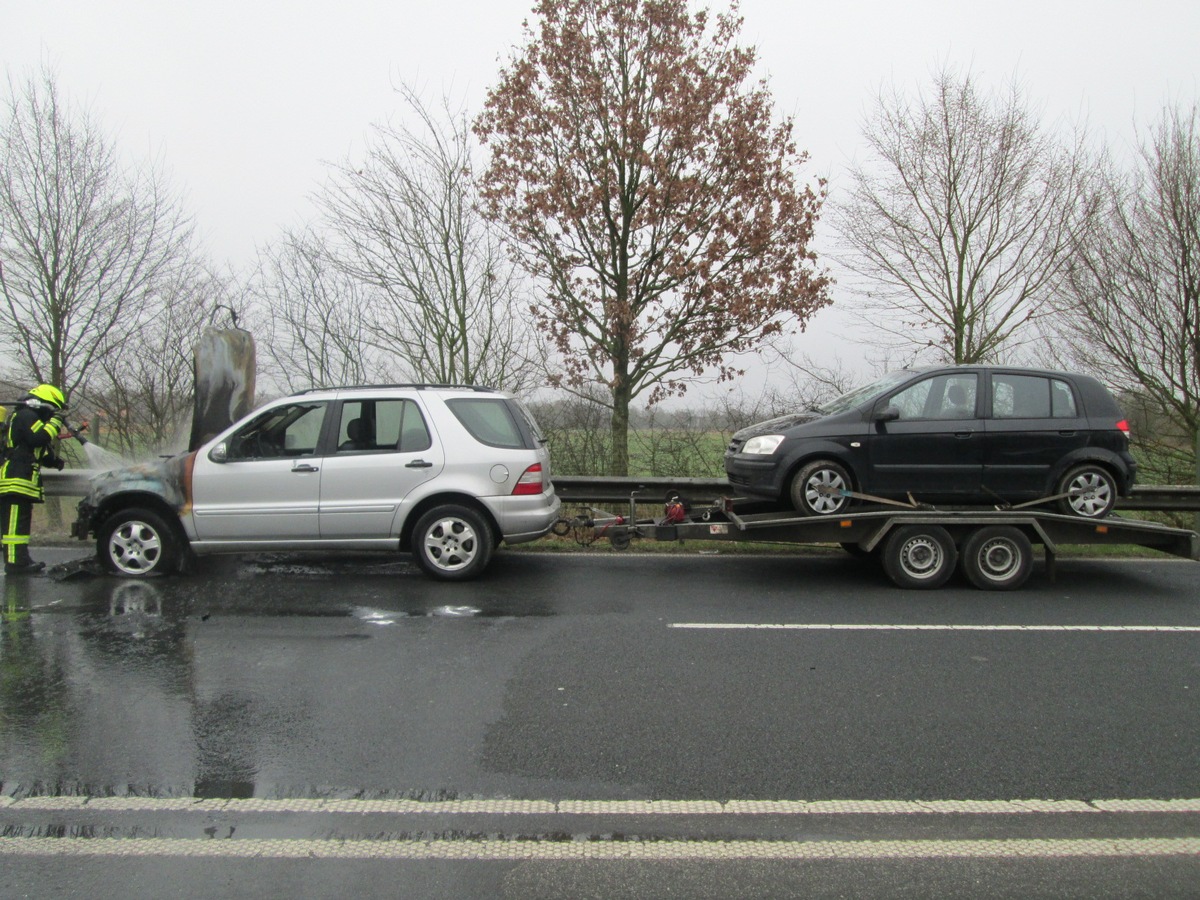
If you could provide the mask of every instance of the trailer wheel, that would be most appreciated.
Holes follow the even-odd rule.
[[[1031,541],[1021,530],[1012,526],[987,526],[975,530],[964,543],[961,554],[961,567],[968,580],[976,587],[983,590],[1013,590],[1024,584],[1031,572],[1033,552]]]
[[[882,551],[882,559],[885,571],[891,580],[900,588],[931,589],[942,586],[953,574],[957,561],[957,551],[952,538],[944,527],[933,525],[909,525],[896,528],[887,538]]]
[[[849,473],[840,463],[830,460],[817,460],[804,465],[791,481],[789,492],[793,507],[804,516],[823,516],[840,514],[850,505],[850,498],[840,492],[851,490],[852,484]]]
[[[1111,512],[1117,499],[1117,488],[1115,480],[1107,469],[1097,464],[1085,464],[1076,467],[1067,472],[1059,483],[1056,494],[1072,494],[1059,500],[1059,509],[1065,514],[1088,518],[1103,518]]]

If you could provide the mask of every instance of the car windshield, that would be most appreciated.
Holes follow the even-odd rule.
[[[845,412],[859,405],[867,400],[878,396],[884,393],[913,376],[914,372],[910,370],[901,370],[888,374],[876,381],[851,391],[815,409],[823,415],[830,415]]]

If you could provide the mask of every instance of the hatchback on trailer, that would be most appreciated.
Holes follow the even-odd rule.
[[[499,543],[517,544],[544,536],[558,517],[560,503],[551,481],[550,458],[533,416],[515,396],[489,388],[436,385],[391,385],[311,390],[268,403],[193,452],[151,463],[98,474],[80,505],[73,533],[83,539],[95,534],[100,562],[118,574],[141,576],[175,569],[186,555],[277,550],[408,550],[425,572],[440,579],[463,580],[482,573]]]
[[[1006,505],[1043,499],[1067,514],[1090,518],[1108,516],[1119,496],[1127,496],[1136,477],[1136,464],[1129,451],[1129,426],[1116,400],[1098,380],[1087,375],[1027,368],[972,366],[951,366],[894,372],[810,412],[780,417],[736,432],[726,450],[725,467],[731,485],[746,496],[784,500],[804,515],[838,515],[861,495],[889,500],[970,505]]]

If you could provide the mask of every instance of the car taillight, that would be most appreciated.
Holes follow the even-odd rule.
[[[542,476],[542,467],[540,463],[535,463],[526,469],[517,482],[512,492],[513,495],[534,495],[543,493],[544,487]]]
[[[1116,429],[1128,435],[1130,432],[1130,427],[1128,421],[1123,419],[1117,422],[1116,425]]]

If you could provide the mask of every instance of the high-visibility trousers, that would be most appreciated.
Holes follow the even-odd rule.
[[[0,522],[3,528],[2,544],[5,562],[13,564],[27,561],[32,521],[33,499],[16,495],[0,495]]]

